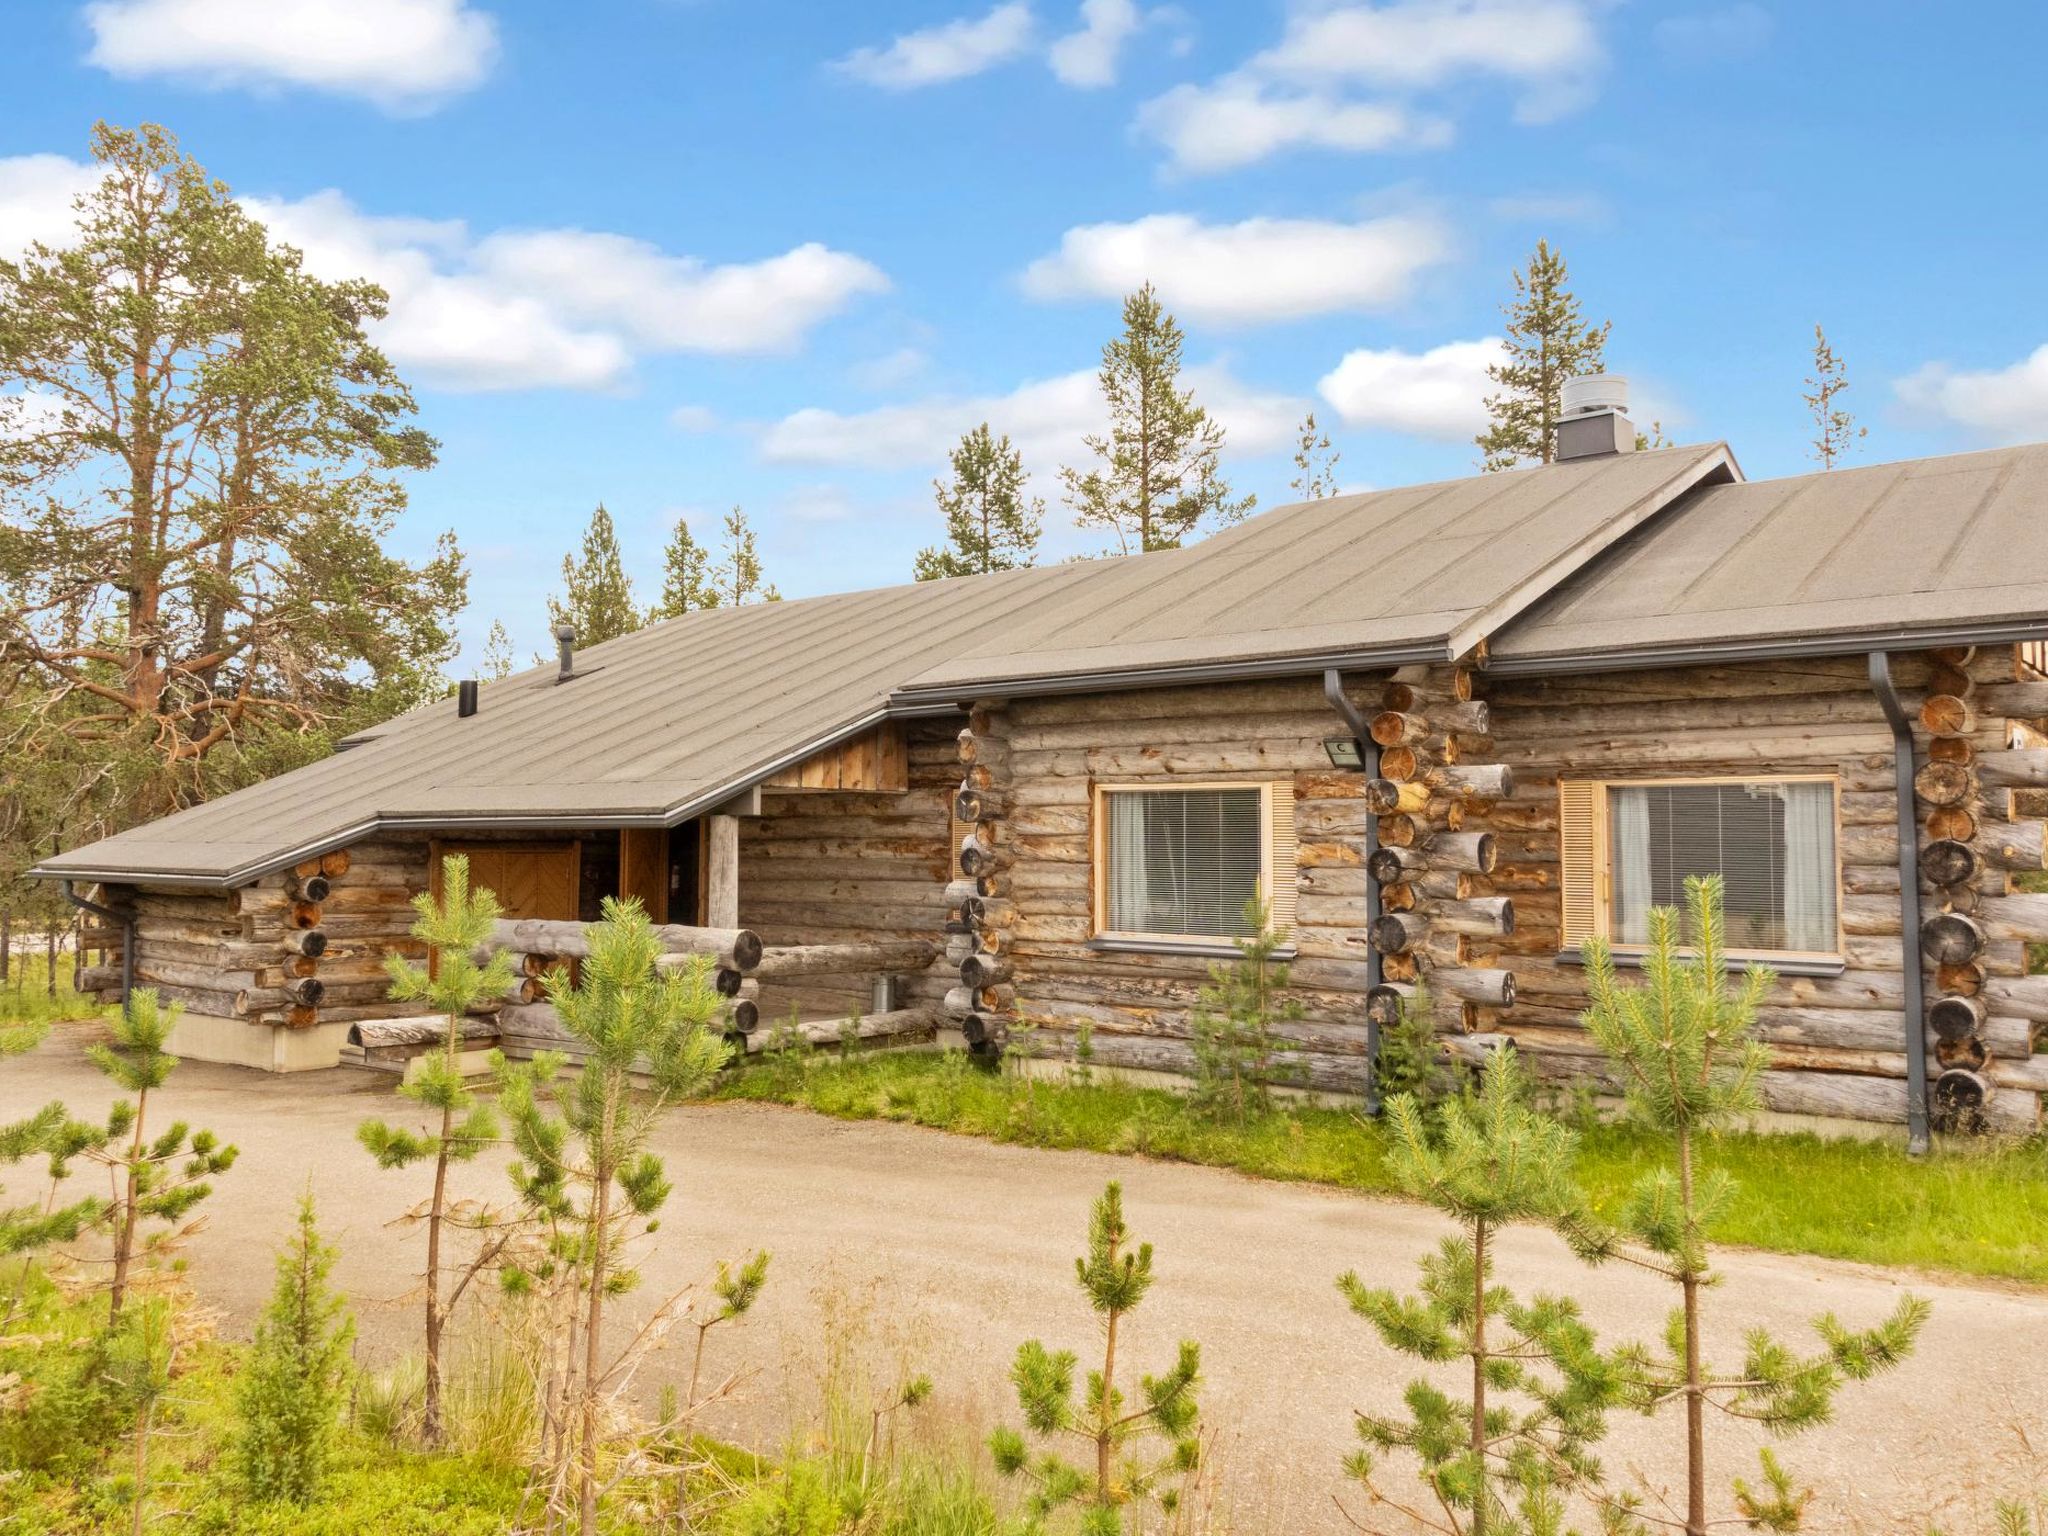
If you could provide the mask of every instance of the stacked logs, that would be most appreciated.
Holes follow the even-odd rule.
[[[589,938],[584,924],[570,920],[500,919],[478,953],[481,960],[498,951],[511,957],[513,975],[501,1004],[501,1026],[506,1033],[543,1038],[558,1037],[563,1033],[549,996],[549,977],[589,955]],[[758,982],[754,975],[767,953],[759,935],[745,928],[706,928],[666,924],[653,926],[662,951],[654,963],[659,970],[677,969],[697,963],[700,956],[713,958],[713,987],[728,1003],[731,1032],[745,1038],[759,1029]]]
[[[1007,1042],[1015,1000],[1010,953],[1018,909],[1010,897],[1008,873],[1013,858],[1001,833],[1011,775],[1008,743],[993,731],[996,705],[977,702],[958,738],[963,778],[954,798],[953,821],[964,830],[957,851],[957,876],[947,886],[947,961],[959,967],[960,985],[946,992],[944,1011],[956,1021],[973,1053],[999,1055]]]
[[[1465,762],[1468,753],[1483,753],[1491,745],[1489,708],[1473,696],[1473,672],[1456,666],[1410,666],[1393,673],[1369,729],[1380,750],[1380,776],[1367,784],[1366,800],[1377,819],[1378,844],[1367,870],[1379,887],[1381,912],[1370,938],[1381,956],[1383,980],[1368,1002],[1375,1019],[1389,1023],[1418,989],[1428,989],[1441,1033],[1462,1035],[1482,1028],[1490,1014],[1514,1005],[1513,973],[1469,963],[1473,942],[1513,933],[1513,899],[1492,893],[1483,883],[1496,865],[1492,834],[1464,828],[1467,813],[1513,794],[1512,771],[1502,764]]]
[[[2043,822],[2015,818],[2014,789],[2048,781],[2048,750],[1980,750],[1980,737],[1998,739],[1999,722],[2028,701],[2005,696],[2026,684],[1994,685],[1978,693],[1967,650],[1934,651],[1928,691],[1918,716],[1929,742],[1914,781],[1924,835],[1919,864],[1930,895],[1920,934],[1920,955],[1932,972],[1933,996],[1926,1015],[1937,1067],[1930,1091],[1930,1112],[1937,1130],[1974,1131],[1985,1127],[1995,1080],[1987,1027],[1988,951],[1998,930],[2013,926],[2010,872],[2043,868],[2045,847]]]

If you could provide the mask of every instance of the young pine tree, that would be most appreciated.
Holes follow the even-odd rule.
[[[1296,474],[1290,485],[1299,500],[1326,499],[1337,494],[1336,469],[1342,455],[1334,450],[1327,432],[1320,429],[1312,411],[1306,414],[1297,432],[1297,445],[1293,458]]]
[[[1576,1137],[1530,1104],[1526,1081],[1512,1048],[1489,1055],[1477,1094],[1446,1102],[1434,1134],[1413,1098],[1403,1093],[1388,1101],[1392,1168],[1405,1191],[1451,1216],[1461,1230],[1422,1263],[1422,1290],[1413,1297],[1371,1287],[1349,1272],[1337,1282],[1351,1304],[1391,1348],[1433,1364],[1469,1361],[1470,1396],[1456,1398],[1424,1379],[1409,1384],[1406,1419],[1360,1414],[1357,1425],[1365,1445],[1346,1465],[1379,1502],[1387,1502],[1425,1529],[1455,1536],[1548,1536],[1559,1530],[1566,1497],[1576,1488],[1597,1486],[1601,1472],[1589,1449],[1605,1432],[1605,1412],[1623,1399],[1621,1355],[1602,1352],[1571,1299],[1539,1296],[1526,1304],[1493,1280],[1495,1235],[1511,1224],[1571,1225],[1582,1200],[1573,1178]],[[1436,1508],[1406,1510],[1376,1484],[1375,1451],[1411,1453]]]
[[[254,1498],[307,1505],[319,1497],[341,1412],[354,1327],[345,1298],[334,1292],[328,1282],[337,1251],[320,1239],[311,1194],[301,1197],[295,1231],[277,1257],[277,1284],[256,1326],[247,1364],[235,1387],[240,1420],[236,1449],[244,1485]]]
[[[1754,1032],[1757,1008],[1775,978],[1766,967],[1750,966],[1740,988],[1730,989],[1726,972],[1722,883],[1719,876],[1687,878],[1684,929],[1675,909],[1652,910],[1641,986],[1620,985],[1610,948],[1597,937],[1584,946],[1591,1008],[1583,1015],[1587,1028],[1623,1083],[1633,1116],[1664,1140],[1668,1161],[1642,1175],[1621,1215],[1618,1234],[1587,1234],[1582,1248],[1589,1258],[1616,1257],[1671,1280],[1682,1295],[1661,1354],[1642,1353],[1632,1364],[1639,1407],[1651,1412],[1675,1400],[1684,1405],[1687,1478],[1685,1533],[1703,1536],[1714,1518],[1708,1515],[1706,1417],[1708,1406],[1785,1434],[1825,1421],[1843,1380],[1862,1380],[1894,1366],[1910,1352],[1929,1307],[1908,1294],[1888,1320],[1867,1332],[1851,1332],[1830,1315],[1815,1320],[1821,1351],[1802,1357],[1759,1330],[1751,1331],[1740,1367],[1719,1371],[1703,1355],[1703,1299],[1713,1280],[1705,1234],[1733,1197],[1732,1180],[1699,1167],[1700,1143],[1711,1130],[1757,1105],[1757,1083],[1770,1058]]]
[[[1020,452],[1013,448],[1008,437],[994,438],[986,421],[964,435],[951,454],[952,482],[933,481],[936,504],[946,520],[947,544],[918,551],[913,576],[920,581],[1006,570],[1033,564],[1044,515],[1043,500],[1023,498],[1025,475]]]
[[[1033,1486],[1028,1505],[1036,1521],[1067,1505],[1080,1506],[1083,1536],[1119,1536],[1127,1530],[1125,1515],[1155,1501],[1170,1516],[1179,1506],[1185,1483],[1200,1469],[1200,1446],[1195,1389],[1199,1382],[1199,1345],[1182,1340],[1175,1363],[1162,1375],[1140,1377],[1141,1406],[1130,1407],[1116,1377],[1120,1322],[1140,1304],[1153,1281],[1151,1244],[1131,1250],[1118,1183],[1111,1182],[1092,1208],[1087,1256],[1075,1260],[1078,1282],[1104,1327],[1102,1367],[1090,1370],[1078,1402],[1075,1396],[1076,1354],[1049,1351],[1036,1339],[1021,1345],[1011,1373],[1028,1430],[1041,1440],[1078,1442],[1090,1452],[1087,1465],[1075,1465],[1050,1448],[1034,1457],[1023,1433],[1004,1426],[989,1437],[997,1468],[1005,1476],[1022,1476]],[[1148,1439],[1164,1440],[1165,1446],[1140,1449]]]
[[[449,1278],[443,1247],[451,1221],[472,1224],[472,1212],[451,1207],[447,1179],[452,1165],[473,1160],[499,1136],[496,1116],[471,1090],[457,1062],[458,1024],[471,1006],[503,994],[513,978],[506,954],[494,950],[486,964],[478,965],[473,955],[489,938],[501,910],[491,891],[471,888],[467,858],[452,855],[444,861],[439,899],[426,892],[413,898],[416,920],[410,932],[433,956],[425,968],[394,955],[386,960],[393,998],[426,1002],[447,1021],[441,1050],[425,1057],[398,1092],[422,1107],[430,1123],[426,1129],[411,1129],[373,1118],[358,1126],[358,1139],[385,1170],[431,1161],[434,1175],[423,1215],[426,1232],[424,1291],[426,1361],[422,1432],[430,1445],[441,1440],[445,1326],[467,1287],[500,1244],[488,1242]]]
[[[151,1139],[148,1133],[149,1096],[166,1082],[179,1061],[164,1048],[181,1010],[161,1007],[154,989],[137,989],[124,1009],[110,1017],[111,1043],[94,1043],[86,1053],[95,1066],[134,1099],[119,1099],[110,1110],[104,1133],[87,1155],[110,1168],[115,1192],[100,1221],[109,1231],[111,1249],[110,1318],[118,1324],[138,1259],[167,1253],[184,1233],[174,1227],[213,1190],[209,1179],[233,1166],[237,1149],[220,1145],[211,1131],[191,1131],[186,1122],[175,1122]],[[146,1223],[170,1223],[173,1229],[145,1236]]]
[[[693,537],[686,519],[679,517],[664,552],[664,581],[660,600],[650,615],[650,620],[675,618],[685,613],[720,606],[721,596],[712,583],[709,549]]]
[[[562,1027],[582,1048],[580,1073],[570,1082],[555,1077],[561,1059],[545,1053],[527,1068],[506,1071],[502,1101],[519,1157],[510,1174],[523,1202],[548,1235],[532,1262],[507,1274],[514,1291],[539,1288],[581,1299],[563,1319],[569,1334],[554,1356],[567,1374],[548,1393],[558,1425],[555,1462],[544,1469],[549,1505],[567,1519],[571,1493],[579,1530],[590,1536],[596,1531],[600,1455],[613,1389],[632,1352],[606,1357],[605,1305],[636,1279],[624,1249],[632,1235],[649,1232],[673,1188],[662,1163],[647,1145],[664,1109],[703,1091],[731,1053],[717,1026],[722,1010],[706,956],[677,971],[656,972],[660,943],[638,900],[605,899],[603,921],[586,929],[588,952],[575,987],[558,971],[551,986]]]
[[[764,584],[762,563],[758,552],[756,536],[741,508],[736,505],[724,520],[725,546],[722,558],[710,571],[706,590],[712,599],[706,606],[741,606],[752,603],[781,601],[780,593],[773,584]]]
[[[1490,425],[1476,437],[1486,471],[1496,471],[1531,462],[1547,464],[1554,461],[1563,383],[1574,376],[1601,371],[1612,322],[1588,325],[1569,286],[1565,259],[1540,240],[1525,269],[1514,273],[1515,297],[1501,309],[1506,321],[1506,357],[1486,370],[1499,391],[1485,398]]]
[[[564,593],[560,600],[550,598],[548,605],[551,627],[572,626],[581,645],[595,645],[638,629],[643,619],[634,603],[630,578],[625,573],[613,522],[602,502],[596,508],[581,541],[580,555],[565,555],[562,566]]]
[[[1831,470],[1847,454],[1854,443],[1867,436],[1867,429],[1856,425],[1853,414],[1837,400],[1850,386],[1845,367],[1828,341],[1820,324],[1815,326],[1814,373],[1806,379],[1807,390],[1802,396],[1813,418],[1812,456],[1824,470]]]
[[[44,1158],[48,1188],[45,1197],[15,1206],[0,1204],[0,1258],[32,1253],[56,1242],[71,1242],[105,1213],[105,1201],[90,1197],[60,1205],[57,1194],[70,1173],[71,1160],[105,1143],[105,1134],[96,1127],[74,1120],[61,1102],[52,1102],[30,1116],[0,1126],[0,1167],[19,1164],[33,1158]],[[48,1031],[45,1024],[0,1025],[0,1059],[32,1050]]]
[[[1105,528],[1115,536],[1117,554],[1178,548],[1207,516],[1224,525],[1240,520],[1256,503],[1252,495],[1234,500],[1218,469],[1225,432],[1179,383],[1184,337],[1148,283],[1123,301],[1123,332],[1104,346],[1100,380],[1110,415],[1110,435],[1085,438],[1097,464],[1086,472],[1068,466],[1060,472],[1078,526]]]
[[[1190,1100],[1198,1111],[1241,1125],[1272,1107],[1268,1079],[1276,1075],[1276,1055],[1289,1047],[1272,1033],[1275,1024],[1300,1020],[1301,1006],[1287,994],[1290,967],[1276,957],[1286,945],[1288,931],[1271,927],[1267,906],[1256,897],[1246,904],[1245,915],[1252,937],[1237,939],[1238,960],[1211,966],[1209,980],[1200,990],[1192,1022],[1192,1042],[1197,1080]]]

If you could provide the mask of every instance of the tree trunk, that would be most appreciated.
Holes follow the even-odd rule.
[[[1473,1403],[1470,1430],[1470,1449],[1474,1459],[1475,1489],[1472,1536],[1485,1536],[1488,1526],[1490,1483],[1486,1468],[1486,1288],[1488,1223],[1482,1219],[1474,1222],[1474,1306],[1472,1364]]]
[[[1684,1311],[1687,1457],[1687,1536],[1707,1536],[1704,1412],[1705,1402],[1701,1356],[1699,1302],[1700,1276],[1688,1266],[1681,1276]],[[1680,1130],[1678,1142],[1683,1220],[1688,1228],[1695,1227],[1692,1152],[1689,1131]],[[1688,1231],[1688,1249],[1693,1248],[1699,1240],[1697,1231]]]

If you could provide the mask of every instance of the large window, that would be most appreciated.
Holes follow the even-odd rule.
[[[1647,945],[1652,907],[1684,907],[1684,882],[1693,875],[1720,875],[1725,886],[1726,943],[1733,952],[1833,956],[1840,948],[1836,784],[1827,778],[1629,782],[1567,782],[1560,787],[1566,946],[1599,932],[1621,950]]]
[[[1107,937],[1226,940],[1247,935],[1246,906],[1255,896],[1267,899],[1277,925],[1291,922],[1294,868],[1291,785],[1225,784],[1165,787],[1101,787],[1097,796],[1096,929]],[[1283,875],[1277,894],[1272,873],[1277,863]]]

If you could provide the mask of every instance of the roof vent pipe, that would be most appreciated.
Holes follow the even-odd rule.
[[[574,676],[574,646],[577,634],[573,625],[563,624],[555,627],[553,633],[558,643],[559,653],[559,669],[557,683],[566,682]]]
[[[465,679],[458,682],[458,718],[469,718],[478,712],[479,684],[476,679]]]
[[[1637,446],[1634,424],[1627,418],[1628,386],[1624,376],[1602,373],[1575,377],[1564,382],[1560,392],[1560,419],[1557,427],[1555,458],[1559,462],[1630,452]]]

